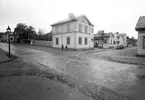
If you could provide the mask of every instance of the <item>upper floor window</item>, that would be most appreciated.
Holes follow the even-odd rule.
[[[85,26],[85,33],[88,33],[88,26]]]
[[[93,34],[94,30],[93,27],[91,31]]]
[[[67,24],[67,32],[70,32],[70,24]]]
[[[67,45],[70,45],[70,37],[67,37]]]
[[[82,39],[83,38],[79,37],[79,42],[78,40],[79,44],[82,44]]]
[[[82,32],[82,24],[79,24],[79,32]]]
[[[55,29],[55,32],[58,33],[58,25]]]
[[[85,39],[85,45],[89,44],[88,43],[88,41],[86,37]]]
[[[117,39],[121,38],[119,37],[121,36],[117,36]]]

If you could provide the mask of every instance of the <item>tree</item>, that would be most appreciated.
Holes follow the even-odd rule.
[[[39,29],[38,34],[39,35],[43,35],[43,33],[42,29]]]
[[[52,31],[44,35],[44,38],[45,36],[48,41],[52,41]]]
[[[34,39],[36,35],[35,28],[32,26],[28,26],[26,30],[27,32],[27,38],[30,39]]]
[[[127,41],[127,48],[129,44],[129,37],[128,36],[126,37]]]
[[[34,39],[35,34],[36,36],[35,28],[32,26],[27,26],[26,24],[22,23],[18,23],[16,26],[16,28],[14,30],[15,35],[18,35],[18,37],[17,41],[19,42],[23,39],[30,39],[28,38],[33,39]]]

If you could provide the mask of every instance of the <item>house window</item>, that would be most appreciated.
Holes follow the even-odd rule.
[[[145,49],[145,35],[143,38],[143,49]]]
[[[85,33],[88,33],[88,26],[85,26]]]
[[[79,24],[79,32],[82,32],[82,24]]]
[[[92,34],[94,31],[94,29],[92,29]]]
[[[121,41],[117,41],[117,44],[121,43],[119,42]]]
[[[67,24],[67,32],[70,32],[70,24]]]
[[[82,43],[82,39],[83,38],[79,37],[79,41],[78,41],[81,46]]]
[[[117,39],[121,38],[119,37],[121,36],[117,36]]]
[[[55,30],[56,32],[57,34],[58,32],[58,25]]]
[[[60,44],[59,43],[59,38],[56,38],[56,45]]]
[[[85,39],[85,45],[89,44],[88,43],[88,41],[86,37]]]
[[[11,40],[13,40],[12,36],[10,39]]]
[[[67,37],[67,45],[70,45],[70,37]]]
[[[107,44],[107,40],[104,40],[104,43]]]
[[[115,42],[114,40],[114,44],[117,44]]]

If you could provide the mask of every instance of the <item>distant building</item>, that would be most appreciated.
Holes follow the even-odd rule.
[[[145,16],[141,16],[138,21],[136,25],[135,30],[138,31],[138,45],[137,54],[140,55],[145,55]]]
[[[69,19],[61,21],[58,22],[51,25],[52,27],[52,41],[53,47],[57,48],[61,48],[63,44],[63,47],[67,46],[68,48],[73,49],[80,49],[89,48],[93,48],[93,44],[94,44],[93,40],[94,34],[93,35],[94,26],[85,15],[79,16],[77,17],[72,14],[69,14]]]
[[[9,37],[8,36],[7,32],[0,32],[0,41],[7,42],[8,42]],[[14,36],[12,31],[10,34],[10,41],[13,42],[14,40]]]
[[[99,46],[97,47],[102,46],[104,48],[109,48],[113,47],[114,48],[119,45],[127,46],[127,38],[126,40],[127,36],[125,33],[123,33],[121,34],[117,32],[113,34],[114,33],[104,33],[104,31],[100,31],[96,34],[94,34],[94,44],[96,47]]]
[[[0,32],[0,42],[4,41],[4,34],[5,36],[4,32]]]

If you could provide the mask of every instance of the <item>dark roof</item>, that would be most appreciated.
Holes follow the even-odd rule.
[[[136,31],[145,30],[145,16],[141,16],[138,21],[135,28]]]
[[[110,37],[110,35],[114,36],[113,35],[112,33],[105,33],[104,32],[103,37]],[[94,34],[94,37],[101,37],[102,35],[101,34],[103,33],[97,33],[99,34]]]
[[[68,18],[70,19],[63,20],[55,23],[50,26],[53,26],[66,23],[73,21],[76,21],[81,20],[79,19],[83,17],[88,21],[89,25],[95,26],[88,20],[88,19],[85,15],[81,15],[81,16],[76,17],[72,19]]]

